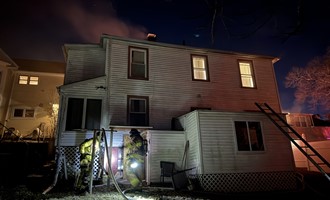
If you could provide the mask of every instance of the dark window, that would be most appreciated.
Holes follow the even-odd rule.
[[[14,112],[14,117],[23,117],[24,115],[24,109],[15,109]]]
[[[140,126],[146,126],[149,124],[148,113],[148,97],[128,96],[128,121],[129,125]]]
[[[85,121],[86,129],[92,130],[93,129],[98,129],[100,128],[101,114],[101,103],[102,101],[98,99],[89,99],[87,100],[86,115],[86,119]]]
[[[237,143],[238,151],[264,151],[263,138],[260,124],[261,123],[257,122],[236,121],[235,122],[235,126]]]
[[[93,99],[73,98],[69,98],[68,103],[67,113],[66,126],[66,130],[82,129],[86,129],[91,130],[100,128],[102,100],[98,99]]]
[[[148,50],[146,49],[129,47],[129,67],[128,78],[135,79],[149,80],[148,79]]]
[[[15,117],[24,118],[33,118],[35,114],[35,110],[33,109],[16,108],[15,107],[13,114],[14,119]]]

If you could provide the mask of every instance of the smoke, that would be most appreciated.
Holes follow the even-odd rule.
[[[76,36],[85,42],[92,43],[98,43],[102,34],[106,34],[131,38],[140,39],[146,39],[147,31],[145,27],[139,25],[135,25],[127,21],[118,18],[115,10],[110,2],[102,1],[94,1],[90,3],[86,3],[82,4],[81,1],[70,1],[60,4],[56,3],[54,12],[58,14],[65,22],[72,33],[71,34]]]
[[[121,19],[117,16],[117,12],[112,5],[111,1],[105,0],[69,0],[65,1],[49,0],[33,0],[29,1],[10,1],[3,13],[0,13],[0,23],[2,27],[0,33],[0,47],[12,58],[18,58],[42,60],[55,61],[64,61],[62,46],[66,44],[99,43],[102,34],[112,35],[138,39],[146,39],[147,35],[147,31],[145,27]]]

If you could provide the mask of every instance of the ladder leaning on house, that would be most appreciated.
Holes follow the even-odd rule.
[[[326,176],[326,177],[330,182],[330,178],[329,176],[324,169],[326,167],[330,168],[330,165],[328,161],[321,155],[298,133],[277,113],[266,103],[255,103],[256,106],[275,124],[288,138],[307,158],[322,174]],[[296,140],[300,140],[302,142],[303,146],[297,143]]]

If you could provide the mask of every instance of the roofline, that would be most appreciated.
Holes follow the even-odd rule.
[[[130,38],[117,36],[110,35],[106,34],[102,34],[101,37],[101,44],[103,44],[104,39],[113,39],[128,42],[133,42],[151,45],[158,46],[166,47],[170,47],[179,49],[194,50],[199,50],[205,52],[210,52],[226,54],[237,55],[241,55],[253,57],[261,57],[271,59],[273,63],[277,62],[279,59],[278,57],[266,55],[258,54],[242,53],[244,52],[230,51],[220,50],[208,48],[203,48],[190,46],[174,44],[158,42],[159,41],[153,41],[137,39]]]
[[[0,54],[1,54],[8,60],[2,60],[2,62],[6,63],[8,65],[13,65],[15,69],[18,69],[18,65],[7,55],[9,54],[6,54],[0,47]]]
[[[206,52],[210,52],[226,54],[242,56],[254,57],[258,57],[271,59],[273,64],[280,60],[279,59],[279,58],[274,56],[258,54],[244,53],[243,52],[231,51],[220,50],[207,48],[203,48],[190,46],[174,44],[158,42],[159,41],[153,41],[138,39],[129,38],[125,37],[110,35],[106,34],[102,34],[100,38],[100,43],[98,44],[93,43],[87,44],[64,44],[63,47],[63,51],[65,59],[66,61],[67,59],[67,53],[69,49],[72,49],[84,47],[91,47],[93,48],[103,46],[105,38],[106,39],[110,39],[128,42],[133,42],[143,44],[158,46],[164,47],[168,47],[180,49],[191,50]]]

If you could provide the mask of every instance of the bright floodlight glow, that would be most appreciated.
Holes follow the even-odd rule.
[[[132,162],[134,163],[131,163],[130,167],[133,168],[133,169],[138,167],[138,163],[136,162]]]

